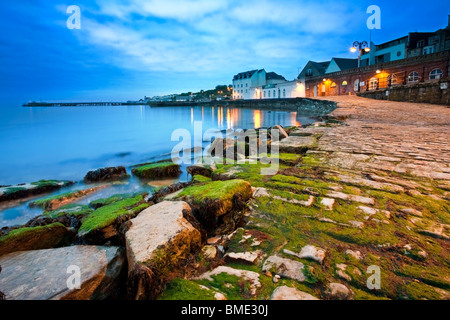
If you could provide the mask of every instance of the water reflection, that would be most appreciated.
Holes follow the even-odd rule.
[[[254,110],[254,128],[256,129],[261,128],[261,111],[259,110]]]

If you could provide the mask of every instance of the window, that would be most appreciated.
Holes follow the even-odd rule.
[[[443,73],[441,69],[433,69],[435,70],[431,71],[429,76],[430,80],[437,80],[442,78],[443,74]]]
[[[283,89],[283,96],[285,99],[286,95],[286,89]]]
[[[243,88],[243,84],[241,84],[241,88]]]
[[[266,91],[264,91],[264,98],[266,98]]]
[[[269,89],[268,94],[269,99],[271,96],[271,91]]]
[[[306,74],[306,76],[312,76],[313,74],[313,73],[312,69],[307,69]]]
[[[248,93],[248,90],[246,88],[245,93]]]
[[[334,88],[337,86],[335,82],[332,82],[331,86],[329,87]]]
[[[397,76],[395,75],[389,75],[388,78],[388,84],[391,85],[396,85],[398,83],[397,80]]]
[[[354,86],[354,91],[357,92],[359,88],[360,82],[358,78],[356,81],[355,79]]]
[[[409,83],[418,82],[419,80],[419,73],[415,71],[413,72],[411,72],[408,77],[408,81]]]
[[[246,87],[248,87],[248,83],[246,83]]]
[[[276,95],[276,90],[273,90],[273,96],[275,99]]]
[[[434,46],[428,46],[424,48],[423,49],[423,54],[425,55],[434,53]]]
[[[376,90],[378,86],[378,79],[376,78],[371,78],[369,82],[369,90]]]
[[[423,48],[425,45],[425,40],[421,40],[417,42],[417,48]]]
[[[347,86],[348,84],[348,82],[347,81],[343,81],[342,84],[342,86]]]

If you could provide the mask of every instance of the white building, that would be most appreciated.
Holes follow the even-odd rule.
[[[288,81],[283,77],[273,72],[268,73],[263,69],[259,70],[254,70],[241,73],[234,76],[233,81],[233,99],[236,100],[272,99],[281,99],[305,97],[305,92],[304,81],[302,82],[298,80]]]

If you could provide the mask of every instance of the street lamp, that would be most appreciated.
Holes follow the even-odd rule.
[[[367,42],[368,41],[361,41],[363,42],[356,41],[353,43],[353,47],[349,50],[354,53],[358,51],[359,50],[358,64],[358,68],[362,67],[361,66],[361,60],[363,49],[367,54],[371,50]]]
[[[350,51],[354,53],[358,51],[359,49],[358,66],[358,72],[359,76],[358,83],[358,92],[360,92],[360,84],[361,64],[361,60],[363,49],[367,54],[371,50],[367,42],[368,41],[364,41],[360,42],[359,41],[355,41]]]

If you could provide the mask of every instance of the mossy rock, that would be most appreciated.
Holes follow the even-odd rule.
[[[208,178],[202,175],[196,175],[194,176],[193,177],[192,182],[196,184],[212,182],[212,179],[210,178]]]
[[[75,184],[71,181],[49,180],[42,180],[28,184],[24,184],[15,186],[0,187],[0,201],[7,201],[25,198],[32,196],[50,192]]]
[[[81,218],[88,215],[92,213],[93,211],[89,206],[77,204],[73,204],[65,206],[64,206],[56,210],[47,212],[44,212],[43,216],[46,217],[50,218],[55,219],[65,216]]]
[[[206,164],[197,164],[187,168],[187,170],[188,174],[189,174],[194,177],[194,176],[198,175],[210,178],[211,177],[213,172],[216,168],[214,168],[210,165]]]
[[[211,300],[216,300],[214,296],[215,292],[205,287],[201,287],[197,282],[191,281],[177,278],[167,284],[165,291],[158,297],[158,300],[167,300],[172,301],[179,300],[183,301],[192,300],[200,301]]]
[[[49,225],[30,228],[23,228],[12,230],[6,235],[0,238],[0,256],[3,255],[14,252],[21,251],[48,249],[58,247],[69,243],[71,237],[71,233],[62,223],[54,223]]]
[[[251,198],[252,194],[251,184],[243,180],[231,180],[229,181],[219,181],[188,187],[178,194],[176,198],[188,202],[195,210],[193,211],[194,215],[200,223],[205,229],[208,234],[216,233],[217,234],[228,234],[234,231],[242,222],[245,206],[245,202]]]
[[[102,245],[108,240],[119,241],[121,245],[122,240],[117,238],[120,236],[120,228],[123,223],[133,218],[142,211],[148,208],[150,205],[145,202],[143,194],[134,197],[126,199],[101,207],[86,217],[83,221],[81,226],[78,231],[78,237],[89,244]]]
[[[179,165],[172,162],[160,162],[158,163],[153,163],[136,167],[132,169],[132,174],[140,178],[144,178],[149,179],[165,177],[178,177],[181,173]]]
[[[201,205],[206,201],[211,201],[218,200],[221,204],[217,209],[216,215],[217,217],[225,214],[231,211],[233,207],[233,198],[236,194],[240,194],[243,198],[243,201],[248,201],[252,196],[252,189],[250,183],[237,179],[239,180],[221,181],[216,181],[202,185],[187,187],[176,197],[179,199],[184,199],[188,202],[195,205]]]
[[[117,194],[110,197],[93,201],[89,203],[89,206],[95,210],[108,205],[115,203],[119,201],[137,196],[136,194]]]
[[[48,197],[34,201],[29,204],[30,207],[38,207],[43,209],[47,211],[52,211],[76,201],[91,194],[96,192],[105,187],[106,186],[100,186],[98,187],[81,190],[60,194],[54,196]]]

